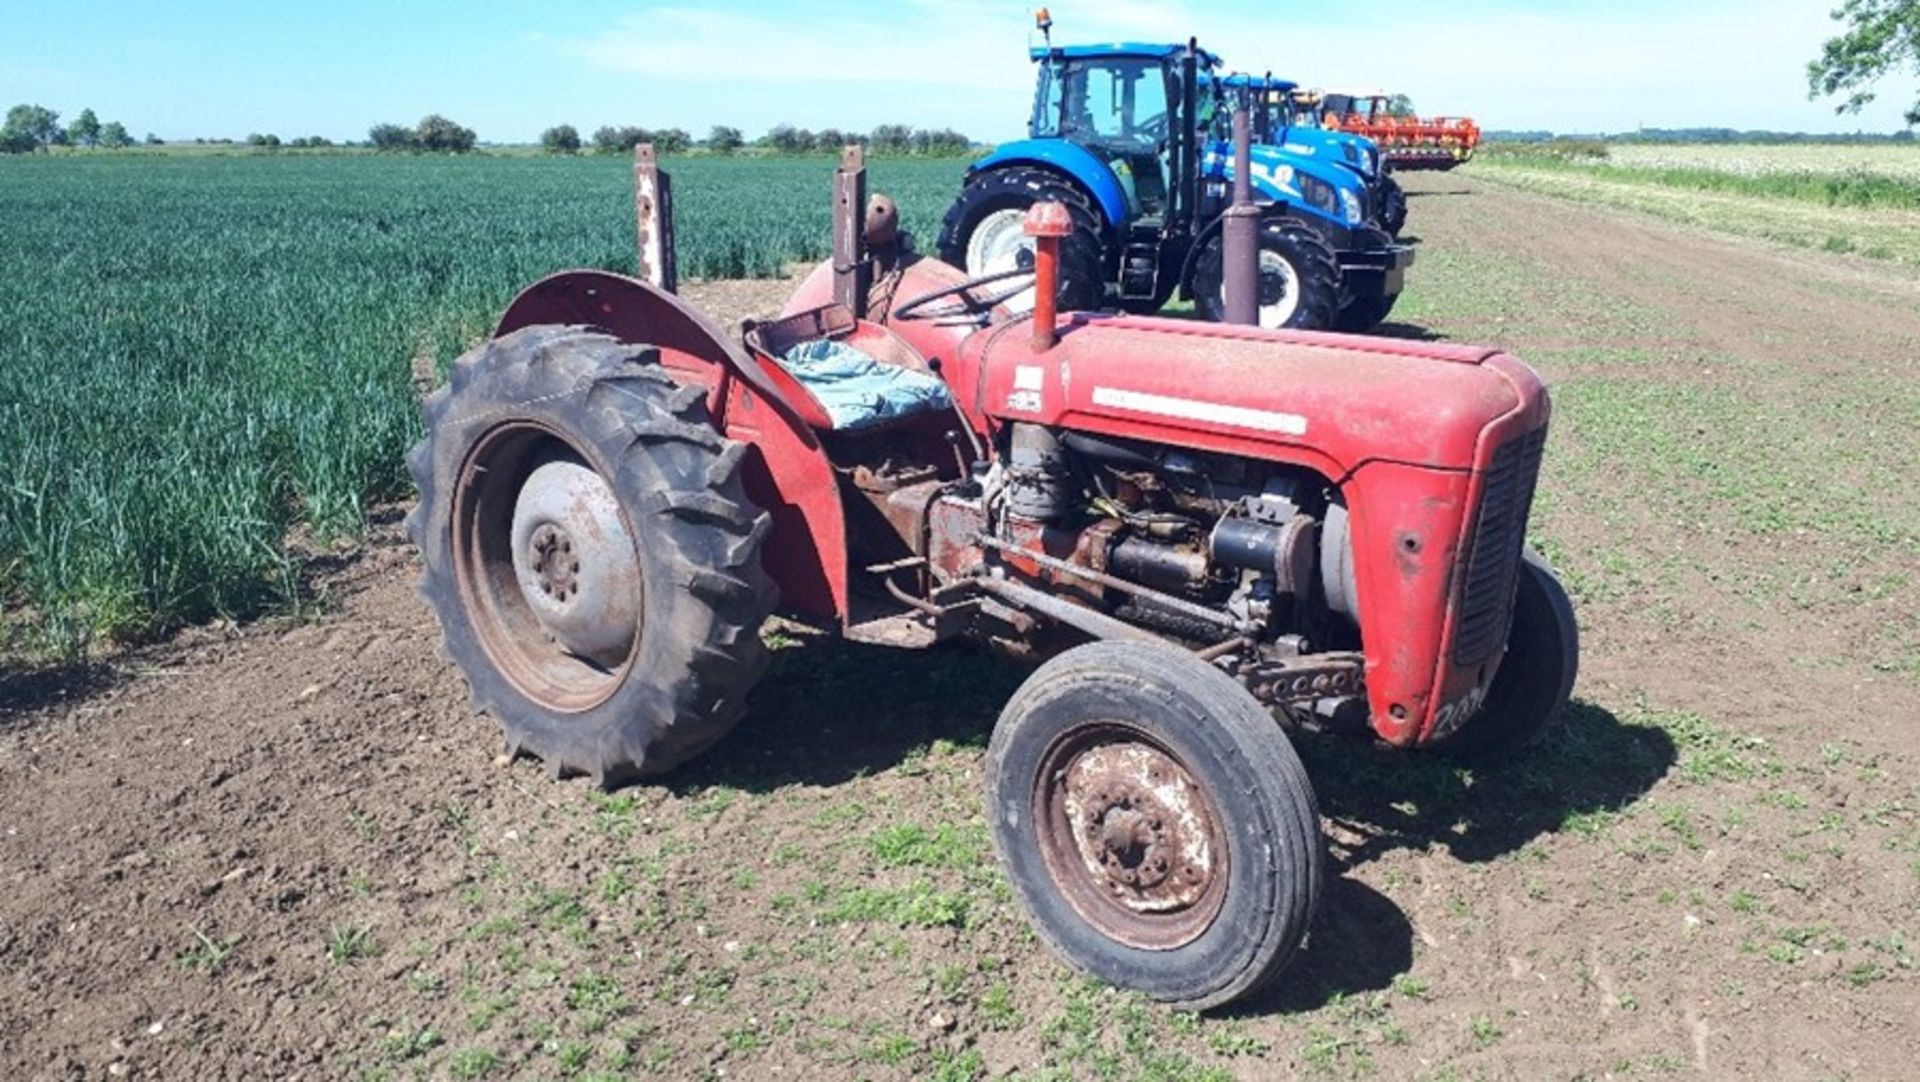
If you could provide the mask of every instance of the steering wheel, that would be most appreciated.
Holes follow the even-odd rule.
[[[1164,141],[1167,135],[1169,119],[1164,113],[1143,122],[1137,126],[1137,132],[1147,140],[1157,143]]]
[[[893,308],[891,314],[893,318],[905,320],[938,319],[959,316],[979,316],[1032,287],[1032,281],[1024,281],[983,297],[974,295],[971,290],[1016,278],[1031,279],[1035,272],[1029,267],[1017,267],[970,278],[920,294]],[[931,311],[924,311],[932,302],[955,296],[959,303]]]

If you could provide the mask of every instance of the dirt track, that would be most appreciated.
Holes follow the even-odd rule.
[[[1531,1078],[1698,1071],[1713,1076],[1908,1078],[1920,992],[1920,837],[1913,718],[1920,713],[1920,598],[1916,594],[1913,359],[1920,344],[1920,280],[1881,265],[1711,236],[1447,177],[1414,179],[1411,229],[1423,249],[1399,332],[1497,342],[1539,365],[1561,401],[1540,530],[1579,592],[1587,656],[1568,735],[1558,749],[1480,777],[1358,748],[1306,748],[1340,866],[1307,954],[1286,987],[1229,1018],[1185,1020],[1071,979],[1029,935],[987,859],[977,806],[983,733],[1020,673],[964,652],[916,658],[804,638],[783,649],[742,730],[681,776],[608,799],[524,763],[501,764],[492,722],[472,715],[411,587],[413,556],[390,521],[323,575],[322,615],[305,622],[195,632],[88,676],[0,681],[0,1076],[234,1078],[653,1072],[666,1077],[910,1076],[1054,1067],[1068,1076],[1476,1075]],[[724,285],[703,299],[737,317],[778,301],[783,286]],[[1836,464],[1859,506],[1829,521],[1833,480],[1805,476],[1808,462]],[[1729,437],[1724,420],[1765,423]]]

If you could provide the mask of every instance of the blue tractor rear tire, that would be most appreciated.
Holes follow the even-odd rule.
[[[974,277],[989,268],[968,266],[968,249],[976,228],[990,217],[1006,211],[1023,212],[1037,202],[1057,202],[1067,207],[1075,228],[1062,244],[1058,302],[1063,310],[1091,310],[1101,307],[1106,296],[1107,263],[1104,218],[1077,186],[1054,172],[1027,166],[1010,166],[974,174],[968,179],[943,221],[937,245],[941,259]]]

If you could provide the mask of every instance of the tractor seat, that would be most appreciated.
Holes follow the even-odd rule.
[[[748,324],[746,344],[774,374],[802,420],[815,429],[849,433],[889,427],[904,419],[951,409],[954,402],[946,385],[905,342],[883,327],[857,320],[844,306],[833,304],[763,323]]]

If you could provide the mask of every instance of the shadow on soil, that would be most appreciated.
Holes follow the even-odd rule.
[[[1448,336],[1433,331],[1420,325],[1389,321],[1377,325],[1365,333],[1372,336],[1427,342],[1449,341]]]
[[[1538,746],[1503,764],[1466,768],[1435,754],[1388,750],[1360,743],[1329,739],[1296,742],[1315,784],[1323,816],[1364,839],[1336,853],[1339,863],[1348,870],[1397,849],[1428,850],[1441,845],[1460,861],[1483,862],[1514,852],[1539,837],[1578,825],[1597,814],[1616,812],[1641,799],[1675,763],[1678,751],[1670,735],[1655,726],[1626,723],[1597,705],[1577,699],[1564,710],[1558,726]]]
[[[123,683],[129,676],[120,669],[100,664],[83,664],[54,668],[20,671],[0,670],[0,735],[24,728],[51,709],[75,705],[94,695]]]

